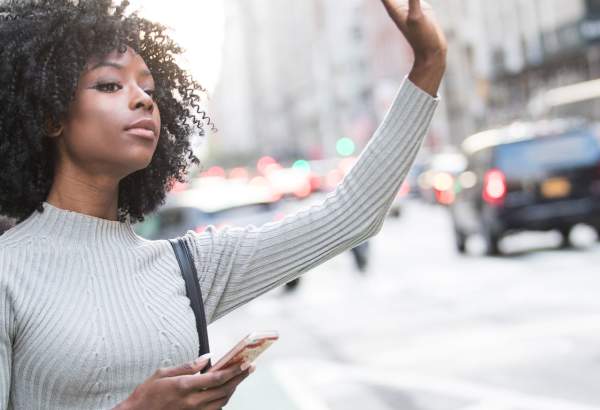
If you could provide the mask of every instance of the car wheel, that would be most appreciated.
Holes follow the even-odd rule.
[[[456,248],[459,253],[464,254],[466,253],[466,244],[467,236],[463,233],[457,230],[455,230],[455,242]]]
[[[560,247],[564,249],[571,248],[573,245],[570,239],[570,236],[572,228],[570,227],[565,227],[567,228],[562,228],[559,230],[561,235],[561,243]]]
[[[497,256],[501,254],[499,247],[500,235],[489,231],[485,233],[486,250],[486,254],[489,256]]]
[[[286,292],[291,292],[296,290],[299,284],[300,280],[300,278],[297,278],[285,284],[285,288],[284,288]]]

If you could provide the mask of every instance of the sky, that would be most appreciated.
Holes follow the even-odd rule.
[[[166,2],[162,0],[131,0],[129,10],[138,10],[140,15],[154,21],[164,24],[173,30],[168,33],[187,51],[183,60],[178,62],[190,72],[197,81],[211,93],[215,88],[218,82],[221,65],[221,58],[224,35],[224,27],[225,17],[222,1],[212,0],[170,0]]]

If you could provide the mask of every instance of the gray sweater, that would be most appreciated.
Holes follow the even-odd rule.
[[[152,375],[157,368],[176,365],[195,359],[199,347],[194,315],[185,292],[184,282],[171,246],[166,240],[149,241],[137,236],[129,223],[112,221],[58,208],[44,202],[42,213],[35,211],[26,219],[0,237],[0,409],[28,410],[49,409],[108,409],[127,398],[134,388]],[[422,143],[438,101],[405,79],[384,120],[354,166],[339,186],[319,204],[275,222],[256,227],[209,229],[202,233],[187,231],[183,236],[191,248],[204,298],[207,321],[212,322],[264,293],[297,277],[303,273],[374,235],[380,230],[387,212]]]

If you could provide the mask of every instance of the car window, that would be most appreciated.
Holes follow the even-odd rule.
[[[578,132],[552,137],[542,138],[503,145],[496,147],[495,158],[496,166],[504,172],[507,177],[530,176],[542,176],[556,170],[561,170],[565,168],[578,168],[596,165],[600,160],[600,148],[597,141],[591,133]]]
[[[220,224],[225,224],[234,226],[259,225],[271,221],[273,217],[273,212],[268,204],[252,204],[223,210],[213,215],[213,223]]]

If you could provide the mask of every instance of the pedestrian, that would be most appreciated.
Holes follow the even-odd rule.
[[[0,4],[0,159],[0,213],[19,222],[0,237],[0,408],[15,410],[48,409],[221,409],[254,367],[237,366],[213,373],[200,373],[207,359],[196,362],[198,335],[179,266],[168,241],[148,241],[135,234],[132,225],[164,203],[165,196],[175,181],[183,182],[189,166],[199,162],[190,149],[189,137],[213,125],[198,105],[200,87],[174,60],[181,50],[165,33],[165,27],[125,11],[128,3],[112,4],[111,0],[7,0]],[[418,0],[410,0],[410,8],[396,0],[381,1],[415,52],[415,62],[384,119],[352,170],[335,190],[321,204],[261,227],[209,229],[202,233],[190,231],[181,236],[192,251],[208,322],[212,322],[264,293],[294,279],[310,269],[376,234],[422,143],[438,101],[435,97],[445,68],[446,42],[429,8]]]

